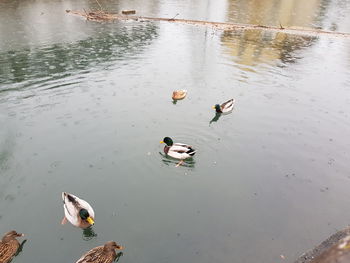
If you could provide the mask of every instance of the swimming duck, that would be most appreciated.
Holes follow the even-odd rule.
[[[116,249],[123,249],[123,247],[119,245],[115,242],[113,241],[109,241],[103,246],[99,246],[92,249],[83,255],[76,263],[110,263],[114,261],[117,257]]]
[[[24,235],[13,230],[5,234],[0,242],[0,262],[2,263],[6,263],[10,262],[13,257],[14,257],[20,246],[20,244],[16,238],[16,237],[20,237],[24,236]]]
[[[187,90],[175,90],[177,91],[173,91],[172,98],[174,100],[180,100],[184,98],[185,98],[185,97],[187,94]]]
[[[215,106],[211,107],[216,110],[217,113],[227,113],[233,110],[234,102],[236,101],[233,99],[231,99],[227,101],[221,104],[222,105],[216,104]]]
[[[94,211],[90,205],[90,204],[83,200],[71,194],[64,192],[63,191],[62,196],[62,197],[64,205],[64,211],[65,215],[61,223],[64,224],[68,221],[72,224],[77,227],[83,228],[87,228],[94,224],[94,219],[95,215]]]
[[[164,153],[169,156],[173,158],[181,160],[179,164],[176,166],[178,166],[183,163],[183,160],[192,157],[196,152],[196,150],[192,148],[192,146],[181,143],[173,143],[172,139],[168,137],[166,137],[159,143],[165,143],[166,145],[164,148]]]

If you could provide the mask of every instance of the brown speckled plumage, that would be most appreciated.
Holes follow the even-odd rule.
[[[173,91],[172,99],[175,100],[180,100],[184,98],[185,98],[185,97],[187,94],[187,90],[175,90],[177,91]]]
[[[0,242],[0,263],[7,263],[11,261],[11,260],[15,255],[17,251],[20,246],[20,244],[16,239],[16,237],[20,237],[24,234],[20,234],[15,231],[11,231],[7,233],[6,233]]]
[[[103,246],[96,247],[92,249],[82,256],[76,263],[110,263],[114,261],[117,257],[116,249],[123,249],[123,248],[113,241],[109,241]]]
[[[350,262],[350,236],[348,236],[340,240],[313,260],[312,259],[311,263],[345,263]]]

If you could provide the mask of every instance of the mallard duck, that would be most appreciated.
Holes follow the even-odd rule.
[[[68,221],[72,224],[77,227],[83,228],[87,228],[94,224],[95,213],[90,204],[83,200],[71,194],[63,192],[62,197],[64,205],[64,211],[65,215],[62,221],[62,224],[64,224]]]
[[[173,91],[172,98],[174,100],[180,100],[184,98],[185,98],[185,97],[187,94],[187,90],[175,90],[177,91]]]
[[[119,245],[115,242],[113,241],[109,241],[103,246],[99,246],[92,249],[82,256],[76,263],[110,263],[114,261],[117,257],[116,249],[123,249],[123,247]]]
[[[231,99],[227,101],[221,104],[222,105],[216,104],[215,106],[211,107],[216,110],[217,113],[227,113],[233,110],[234,102],[236,101],[233,99]]]
[[[16,238],[16,237],[20,237],[24,236],[24,235],[13,230],[5,234],[0,242],[0,262],[2,263],[6,263],[10,262],[13,257],[14,257],[20,246],[20,244]]]
[[[177,166],[181,164],[185,158],[186,159],[192,157],[196,152],[196,150],[192,148],[192,146],[181,143],[173,143],[173,141],[171,138],[167,137],[166,137],[159,143],[164,143],[166,144],[164,148],[164,153],[169,156],[173,158],[181,160],[181,161]]]

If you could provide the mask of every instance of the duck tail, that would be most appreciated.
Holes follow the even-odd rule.
[[[191,148],[186,152],[186,153],[190,155],[190,156],[194,156],[196,152],[196,150],[195,150]]]

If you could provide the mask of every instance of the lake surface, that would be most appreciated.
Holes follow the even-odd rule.
[[[85,251],[113,239],[125,247],[122,263],[228,262],[293,262],[298,256],[350,222],[349,200],[350,196],[350,39],[327,36],[312,37],[255,31],[237,32],[224,32],[205,27],[163,22],[117,22],[95,23],[66,13],[65,9],[88,10],[98,7],[95,1],[4,0],[0,5],[0,233],[15,229],[26,234],[27,243],[14,263],[61,262],[75,262]],[[117,13],[124,9],[136,9],[139,15],[182,18],[216,21],[319,28],[350,33],[350,1],[291,0],[146,1],[100,1],[104,8]],[[92,231],[83,231],[70,225],[61,226],[63,211],[61,191],[70,192],[90,202],[96,213],[96,223]],[[159,141],[165,136],[193,145],[198,151],[194,158],[178,168],[176,162],[164,156]],[[235,111],[217,119],[210,106],[236,98]],[[175,89],[188,89],[188,96],[174,105],[170,96]]]

